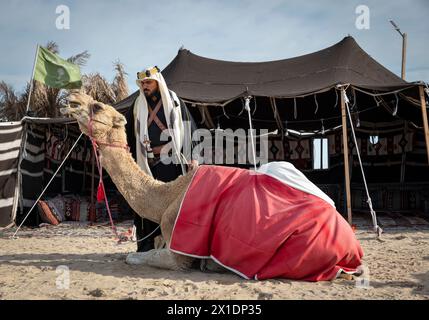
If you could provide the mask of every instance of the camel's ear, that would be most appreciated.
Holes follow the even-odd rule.
[[[125,125],[127,122],[124,116],[122,115],[118,115],[113,118],[113,125],[114,127],[118,127],[125,126]]]

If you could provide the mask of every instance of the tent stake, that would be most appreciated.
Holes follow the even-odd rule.
[[[346,192],[346,202],[348,221],[351,226],[352,224],[351,198],[350,182],[349,163],[348,155],[349,157],[348,146],[347,123],[345,105],[345,91],[343,87],[341,87],[341,102],[342,124],[343,147],[344,161],[345,182]]]
[[[422,117],[424,128],[424,132],[426,145],[428,160],[428,164],[429,162],[429,131],[427,114],[426,107],[426,101],[424,95],[424,89],[422,85],[420,85],[419,87],[421,106],[422,113]]]

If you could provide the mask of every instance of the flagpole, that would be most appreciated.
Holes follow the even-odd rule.
[[[30,83],[30,89],[28,98],[27,102],[26,111],[26,116],[27,114],[29,109],[30,101],[33,89],[34,77],[36,65],[38,54],[39,49],[39,45],[37,45],[36,50],[36,52],[33,65],[33,69],[31,78]]]
[[[18,174],[18,179],[19,199],[20,211],[22,214],[24,205],[23,206],[22,181],[22,172],[21,168],[23,159],[26,155],[27,135],[27,127],[25,123],[23,127],[24,128],[22,138],[19,155],[18,169],[17,176]],[[33,87],[35,71],[38,56],[39,46],[37,43],[35,56],[33,64],[33,69],[31,78],[30,83],[30,88],[28,97],[27,101],[26,110],[24,117],[26,117],[28,113]],[[25,221],[25,217],[23,221]]]

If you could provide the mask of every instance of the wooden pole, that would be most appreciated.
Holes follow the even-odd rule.
[[[37,61],[39,49],[39,45],[37,45],[36,50],[35,56],[33,64],[32,77],[31,75],[30,85],[29,94],[26,106],[26,114],[27,114],[29,110],[31,97],[33,89],[34,79],[34,77]]]
[[[402,34],[403,39],[402,50],[402,62],[401,73],[401,77],[404,81],[405,80],[405,76],[406,60],[406,56],[407,38],[407,34],[405,33]]]
[[[344,161],[345,182],[346,192],[346,199],[347,215],[349,224],[352,225],[351,197],[350,181],[349,164],[349,160],[348,143],[347,126],[347,122],[345,106],[345,99],[344,101],[345,91],[343,87],[341,90],[341,102],[342,124],[343,147]]]
[[[421,103],[422,117],[424,129],[424,133],[425,137],[426,147],[428,159],[428,165],[429,163],[429,131],[427,114],[426,107],[426,102],[424,94],[424,89],[422,85],[419,86],[420,99]]]

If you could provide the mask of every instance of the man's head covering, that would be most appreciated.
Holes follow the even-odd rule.
[[[140,72],[137,73],[137,77],[136,82],[141,92],[143,92],[142,86],[142,82],[146,81],[147,80],[154,80],[158,82],[159,90],[162,94],[163,91],[167,91],[168,93],[168,89],[164,78],[161,73],[159,68],[156,66],[152,66],[154,67],[149,67]]]
[[[155,66],[144,69],[143,71],[137,73],[137,79],[136,81],[139,86],[140,81],[150,80],[148,79],[158,80],[156,79],[151,77],[154,75],[158,73],[160,73],[160,69],[156,66]]]

